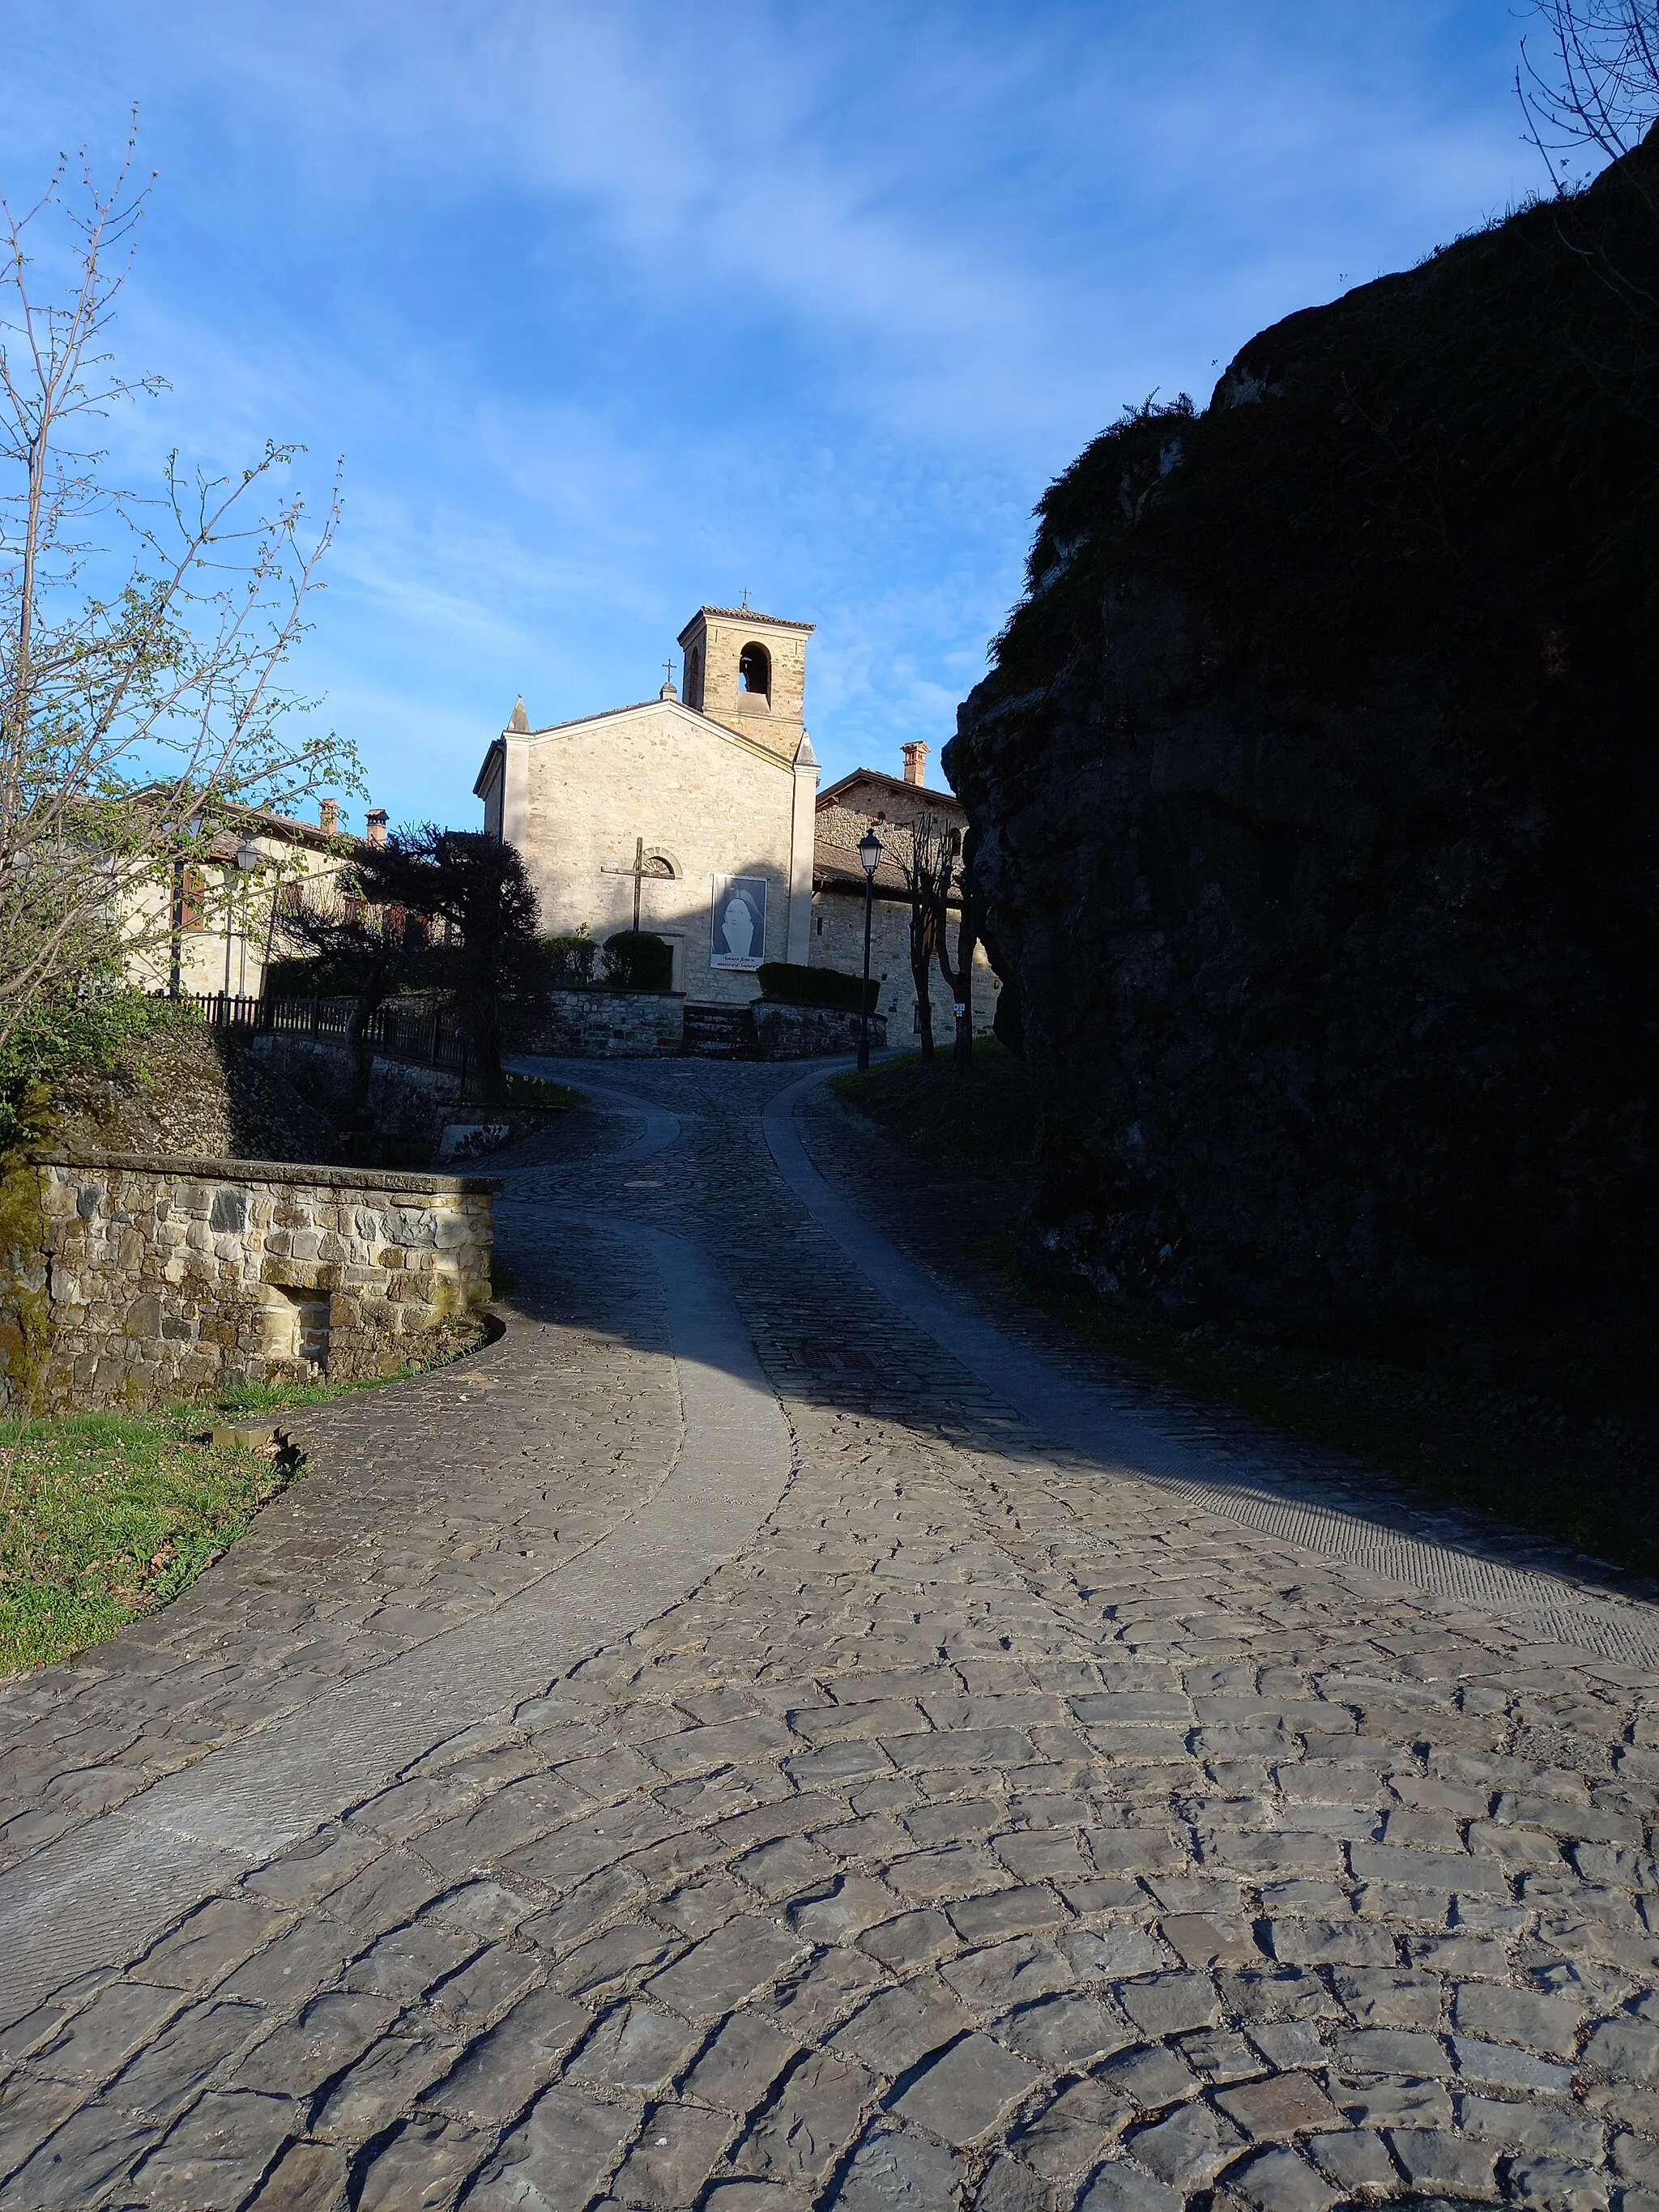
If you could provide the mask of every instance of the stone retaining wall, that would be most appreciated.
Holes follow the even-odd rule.
[[[679,1053],[684,1025],[684,994],[562,990],[551,993],[546,1020],[534,1034],[516,1041],[515,1048],[522,1052],[584,1057],[653,1057]]]
[[[402,1140],[428,1158],[436,1152],[442,1127],[453,1116],[462,1092],[459,1077],[456,1071],[375,1055],[367,1103],[377,1133],[386,1139]],[[285,1076],[303,1094],[337,1115],[345,1112],[350,1098],[353,1066],[351,1052],[340,1042],[278,1031],[255,1034],[251,1048]]]
[[[552,993],[547,1019],[538,1031],[515,1042],[518,1051],[580,1057],[654,1057],[678,1054],[682,1048],[685,1002],[684,994],[567,990]],[[750,1006],[758,1056],[767,1060],[812,1057],[855,1050],[858,1017],[836,1009],[788,1006],[757,1000]],[[878,1048],[885,1042],[884,1019],[872,1018],[872,1041]]]
[[[801,1006],[761,1000],[751,1008],[759,1058],[769,1060],[816,1057],[856,1052],[860,1018],[854,1012],[837,1008]],[[883,1049],[886,1042],[886,1018],[878,1012],[870,1018],[870,1040],[872,1049]]]
[[[6,1229],[13,1248],[0,1304],[0,1404],[35,1412],[117,1406],[139,1407],[237,1382],[362,1379],[443,1356],[476,1340],[489,1293],[495,1182],[485,1179],[108,1152],[71,1159],[40,1153],[7,1179]],[[31,1206],[36,1217],[27,1249],[21,1234]]]

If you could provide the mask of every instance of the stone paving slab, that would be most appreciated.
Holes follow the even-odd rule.
[[[328,1410],[307,1438],[318,1471],[178,1606],[90,1657],[0,1694],[14,1876],[27,1896],[71,1840],[125,1816],[152,1778],[297,1725],[319,1696],[499,1625],[530,1588],[522,1551],[621,1528],[631,1495],[665,1479],[678,1432],[667,1289],[677,1237],[716,1262],[788,1428],[790,1482],[739,1549],[570,1660],[510,1654],[493,1711],[432,1740],[308,1830],[168,1918],[131,1890],[125,1956],[40,1982],[0,2011],[0,2206],[947,2207],[1305,2212],[1394,2196],[1659,2212],[1659,1880],[1653,1855],[1659,1694],[1651,1668],[1561,1644],[1520,1618],[1376,1576],[1149,1483],[1092,1468],[888,1303],[777,1174],[761,1111],[792,1072],[694,1062],[626,1071],[653,1112],[621,1128],[613,1165],[579,1126],[514,1162],[501,1235],[529,1317],[477,1364]]]

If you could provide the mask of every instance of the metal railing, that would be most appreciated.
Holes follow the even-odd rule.
[[[222,994],[183,994],[176,1002],[191,1006],[213,1026],[252,1033],[278,1033],[345,1046],[355,1003],[350,998],[253,997]],[[457,1073],[464,1090],[469,1067],[467,1034],[449,1009],[439,1002],[405,1007],[392,1000],[375,1010],[364,1025],[363,1040],[375,1054],[410,1063],[445,1068]]]

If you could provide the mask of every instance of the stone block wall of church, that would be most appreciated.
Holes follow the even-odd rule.
[[[543,929],[562,935],[586,926],[599,940],[632,925],[634,885],[623,871],[634,866],[636,838],[673,866],[673,879],[644,881],[640,925],[667,938],[675,951],[674,988],[696,1001],[744,1004],[758,995],[753,974],[710,967],[712,878],[717,873],[758,876],[767,883],[765,957],[786,959],[793,777],[788,766],[714,732],[687,731],[684,720],[668,711],[630,717],[625,728],[603,720],[530,744],[525,827],[520,847],[540,899]]]
[[[909,908],[902,900],[877,898],[872,913],[871,974],[882,979],[877,1006],[887,1022],[887,1043],[899,1049],[909,1049],[914,1038],[915,993],[910,974],[908,947]],[[860,975],[862,965],[863,899],[859,892],[823,890],[814,896],[811,964]],[[973,1003],[975,1034],[988,1034],[993,1024],[1000,985],[981,946],[975,957]],[[943,1041],[952,1033],[950,996],[935,966],[931,993],[935,1040]]]

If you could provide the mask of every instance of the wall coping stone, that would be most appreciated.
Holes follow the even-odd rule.
[[[27,1164],[36,1166],[98,1169],[215,1180],[288,1185],[330,1186],[356,1189],[383,1189],[415,1194],[484,1195],[497,1194],[505,1187],[501,1178],[421,1173],[319,1164],[111,1152],[83,1147],[73,1152],[48,1149],[27,1152]]]
[[[623,988],[606,984],[581,985],[562,984],[550,987],[545,995],[549,1000],[571,1000],[587,1004],[599,1001],[611,1001],[629,1006],[647,1001],[665,1007],[685,1004],[689,994],[684,990],[658,991]]]

